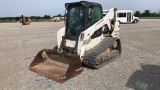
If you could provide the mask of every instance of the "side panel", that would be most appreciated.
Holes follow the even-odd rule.
[[[104,39],[103,35],[102,35],[98,37],[90,40],[91,41],[87,44],[86,45],[86,49],[85,50],[87,51],[91,49],[97,45]]]
[[[117,20],[123,23],[127,22],[127,13],[125,12],[118,12],[117,15]],[[120,14],[121,14],[121,15],[120,16]]]
[[[119,34],[119,28],[120,26],[118,21],[116,21],[115,24],[114,30],[113,31],[111,35],[113,36],[111,37],[115,37],[119,38],[120,37]]]
[[[118,17],[117,20],[123,23],[127,22],[127,17]]]
[[[62,38],[62,36],[66,35],[65,34],[65,27],[63,28],[58,31],[57,32],[57,41],[58,47],[59,49],[61,44]]]
[[[81,56],[83,56],[85,52],[85,51],[88,47],[87,46],[88,43],[91,38],[91,35],[100,28],[104,26],[106,24],[107,24],[109,29],[111,29],[111,24],[110,23],[111,19],[115,18],[114,17],[114,15],[115,9],[113,8],[111,9],[110,9],[107,15],[103,17],[103,18],[96,23],[94,24],[86,30],[82,32],[81,32],[78,43],[78,48],[77,52],[78,50],[77,54]],[[97,41],[97,43],[99,43],[96,39],[92,41],[92,46],[89,48],[91,48],[97,45],[96,43]],[[83,49],[80,48],[83,47]]]

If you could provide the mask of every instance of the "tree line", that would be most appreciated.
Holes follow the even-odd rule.
[[[138,17],[160,17],[160,8],[158,12],[151,12],[151,10],[144,10],[144,12],[137,11],[136,10],[134,15]]]
[[[144,10],[144,12],[136,11],[135,11],[134,15],[138,17],[160,17],[160,8],[158,12],[151,12],[151,10]],[[0,17],[0,21],[7,21],[5,20],[12,21],[19,21],[21,18],[21,16],[17,17]],[[30,16],[31,19],[35,19],[37,21],[40,19],[49,19],[53,18],[49,15],[45,15],[43,16]],[[55,15],[60,17],[62,16],[66,16],[65,15],[57,14],[59,15]],[[54,15],[53,17],[55,17]]]
[[[0,21],[19,21],[21,18],[21,16],[17,17],[0,17]],[[40,19],[48,19],[48,20],[52,18],[50,15],[46,15],[42,16],[30,16],[31,19],[35,19],[37,21]],[[63,16],[61,14],[57,14],[59,15],[55,15],[58,16]],[[54,15],[53,17],[55,17]],[[24,15],[24,17],[25,17],[25,16]]]

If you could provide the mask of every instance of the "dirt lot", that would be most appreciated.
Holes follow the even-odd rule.
[[[121,34],[120,36],[122,44],[122,53],[121,57],[103,67],[103,68],[95,70],[84,68],[84,72],[76,77],[73,78],[63,84],[58,83],[29,70],[29,65],[38,51],[44,48],[53,48],[56,44],[56,31],[64,26],[64,22],[50,22],[52,23],[46,22],[32,23],[28,26],[23,26],[19,23],[1,23],[0,26],[0,90],[45,90],[43,89],[50,90],[160,90],[160,19],[141,19],[139,23],[135,24],[121,24],[120,32]]]

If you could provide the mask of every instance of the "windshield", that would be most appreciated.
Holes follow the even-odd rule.
[[[68,24],[66,31],[66,37],[69,39],[74,39],[74,40],[79,37],[80,33],[82,32],[83,22],[83,14],[84,10],[83,12],[84,8],[83,6],[70,6],[68,10],[68,16],[67,20],[68,18],[67,22],[68,20],[67,26]]]

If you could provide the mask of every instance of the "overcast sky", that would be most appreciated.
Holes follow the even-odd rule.
[[[0,17],[4,17],[21,16],[23,14],[25,16],[41,16],[48,15],[53,16],[59,14],[64,14],[65,10],[64,4],[68,2],[73,2],[78,1],[80,0],[0,0]],[[115,7],[119,9],[130,10],[134,11],[138,10],[142,12],[147,9],[151,10],[153,12],[158,12],[160,9],[160,0],[87,0],[90,1],[100,3],[102,5],[103,9],[109,9],[113,7]]]

